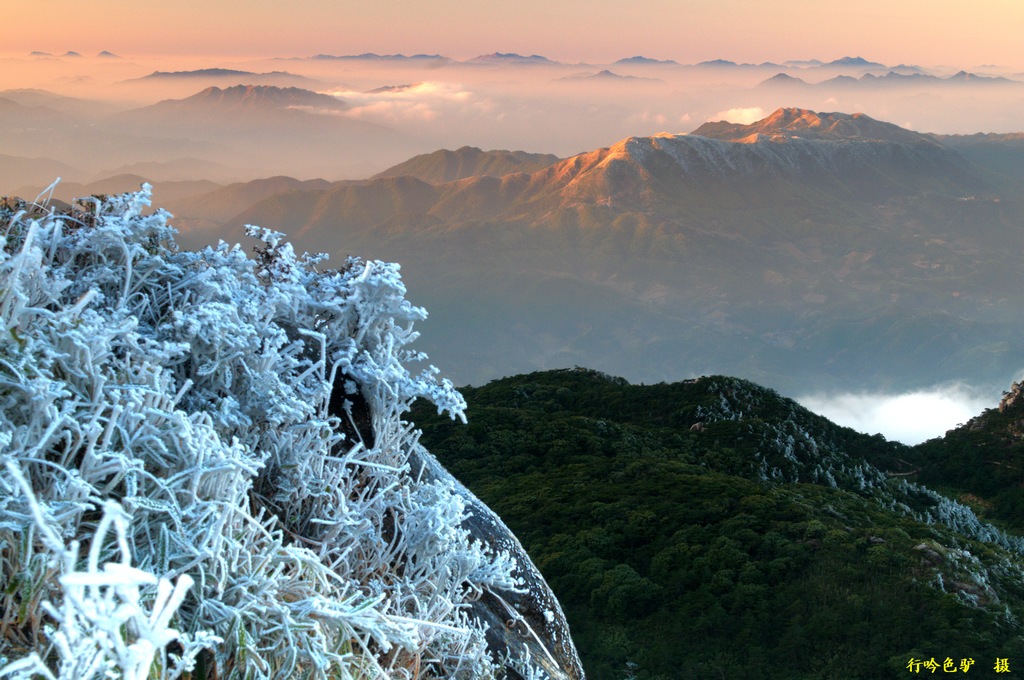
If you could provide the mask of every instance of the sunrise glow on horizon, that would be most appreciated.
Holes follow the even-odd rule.
[[[616,3],[567,0],[561,2],[477,3],[464,0],[440,0],[411,6],[399,0],[364,3],[312,0],[284,3],[271,0],[188,0],[172,3],[142,3],[125,0],[99,0],[87,4],[68,0],[21,0],[5,12],[8,25],[39,28],[10,32],[2,49],[8,56],[40,51],[59,55],[71,50],[90,57],[105,49],[128,58],[163,55],[254,58],[364,53],[440,54],[460,60],[495,51],[542,55],[565,62],[605,63],[635,55],[693,63],[714,58],[753,63],[799,59],[831,60],[846,56],[859,56],[893,65],[900,64],[1024,67],[1024,55],[1020,51],[1019,27],[1024,25],[1024,3],[1010,0],[983,0],[969,3],[957,0],[892,2],[873,0],[857,3],[807,3],[794,0],[766,3],[738,0],[679,4],[662,0],[646,0],[625,6]]]

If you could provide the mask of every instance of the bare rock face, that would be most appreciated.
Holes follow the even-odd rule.
[[[999,413],[1005,413],[1006,411],[1024,403],[1024,384],[1014,382],[1008,392],[1005,392],[998,407]]]
[[[506,552],[514,558],[517,564],[516,575],[522,586],[514,590],[485,589],[470,606],[471,615],[485,627],[488,646],[494,658],[525,659],[534,671],[541,671],[555,680],[583,680],[584,673],[560,604],[519,541],[497,515],[456,479],[427,451],[420,446],[418,454],[410,458],[412,476],[427,481],[451,481],[466,502],[468,518],[462,523],[474,538],[495,551]],[[505,670],[511,678],[524,678],[528,676],[510,664]]]

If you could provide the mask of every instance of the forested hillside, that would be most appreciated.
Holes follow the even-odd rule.
[[[681,383],[638,386],[582,368],[517,376],[466,390],[469,425],[455,424],[420,410],[413,412],[427,446],[458,477],[503,517],[527,548],[563,604],[589,678],[883,678],[912,676],[913,660],[958,665],[971,658],[971,677],[992,676],[997,658],[1024,664],[1024,645],[1018,623],[1024,612],[1024,573],[1020,539],[980,522],[968,507],[907,481],[915,454],[909,447],[841,428],[769,390],[738,379],[714,376]]]
[[[972,504],[980,514],[987,516],[1019,533],[1024,533],[1024,386],[1014,383],[999,404],[947,433],[944,437],[928,441],[913,449],[908,457],[913,463],[917,478],[923,483],[948,490]]]

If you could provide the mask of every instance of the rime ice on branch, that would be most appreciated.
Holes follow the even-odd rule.
[[[495,516],[437,465],[403,415],[419,397],[464,420],[463,398],[432,366],[414,374],[407,367],[426,358],[409,348],[425,311],[408,303],[397,265],[352,259],[337,270],[322,269],[323,256],[297,256],[278,232],[249,228],[261,244],[254,259],[226,244],[196,252],[179,251],[165,211],[145,212],[151,194],[147,185],[138,193],[91,201],[85,210],[58,211],[9,201],[0,208],[0,584],[0,677],[92,678],[111,672],[127,677],[300,677],[362,678],[491,677],[583,677],[561,611],[521,547]],[[482,614],[488,601],[509,609],[499,617]],[[542,625],[528,615],[531,606],[543,608]]]

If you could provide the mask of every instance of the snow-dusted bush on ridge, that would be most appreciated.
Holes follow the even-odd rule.
[[[466,403],[449,382],[439,380],[433,366],[415,375],[406,366],[424,358],[408,348],[424,312],[407,302],[397,265],[351,259],[339,270],[322,269],[322,258],[296,255],[277,232],[250,230],[264,245],[253,259],[234,246],[187,253],[176,249],[166,212],[144,213],[150,189],[94,202],[87,210],[58,212],[24,204],[4,205],[0,227],[0,677],[201,677],[215,668],[219,678],[320,677],[352,678],[490,677],[500,661],[489,656],[483,632],[459,605],[486,587],[515,588],[512,557],[479,544],[462,526],[466,502],[449,481],[416,479],[406,462],[420,450],[417,432],[400,417],[418,396],[461,418]]]

